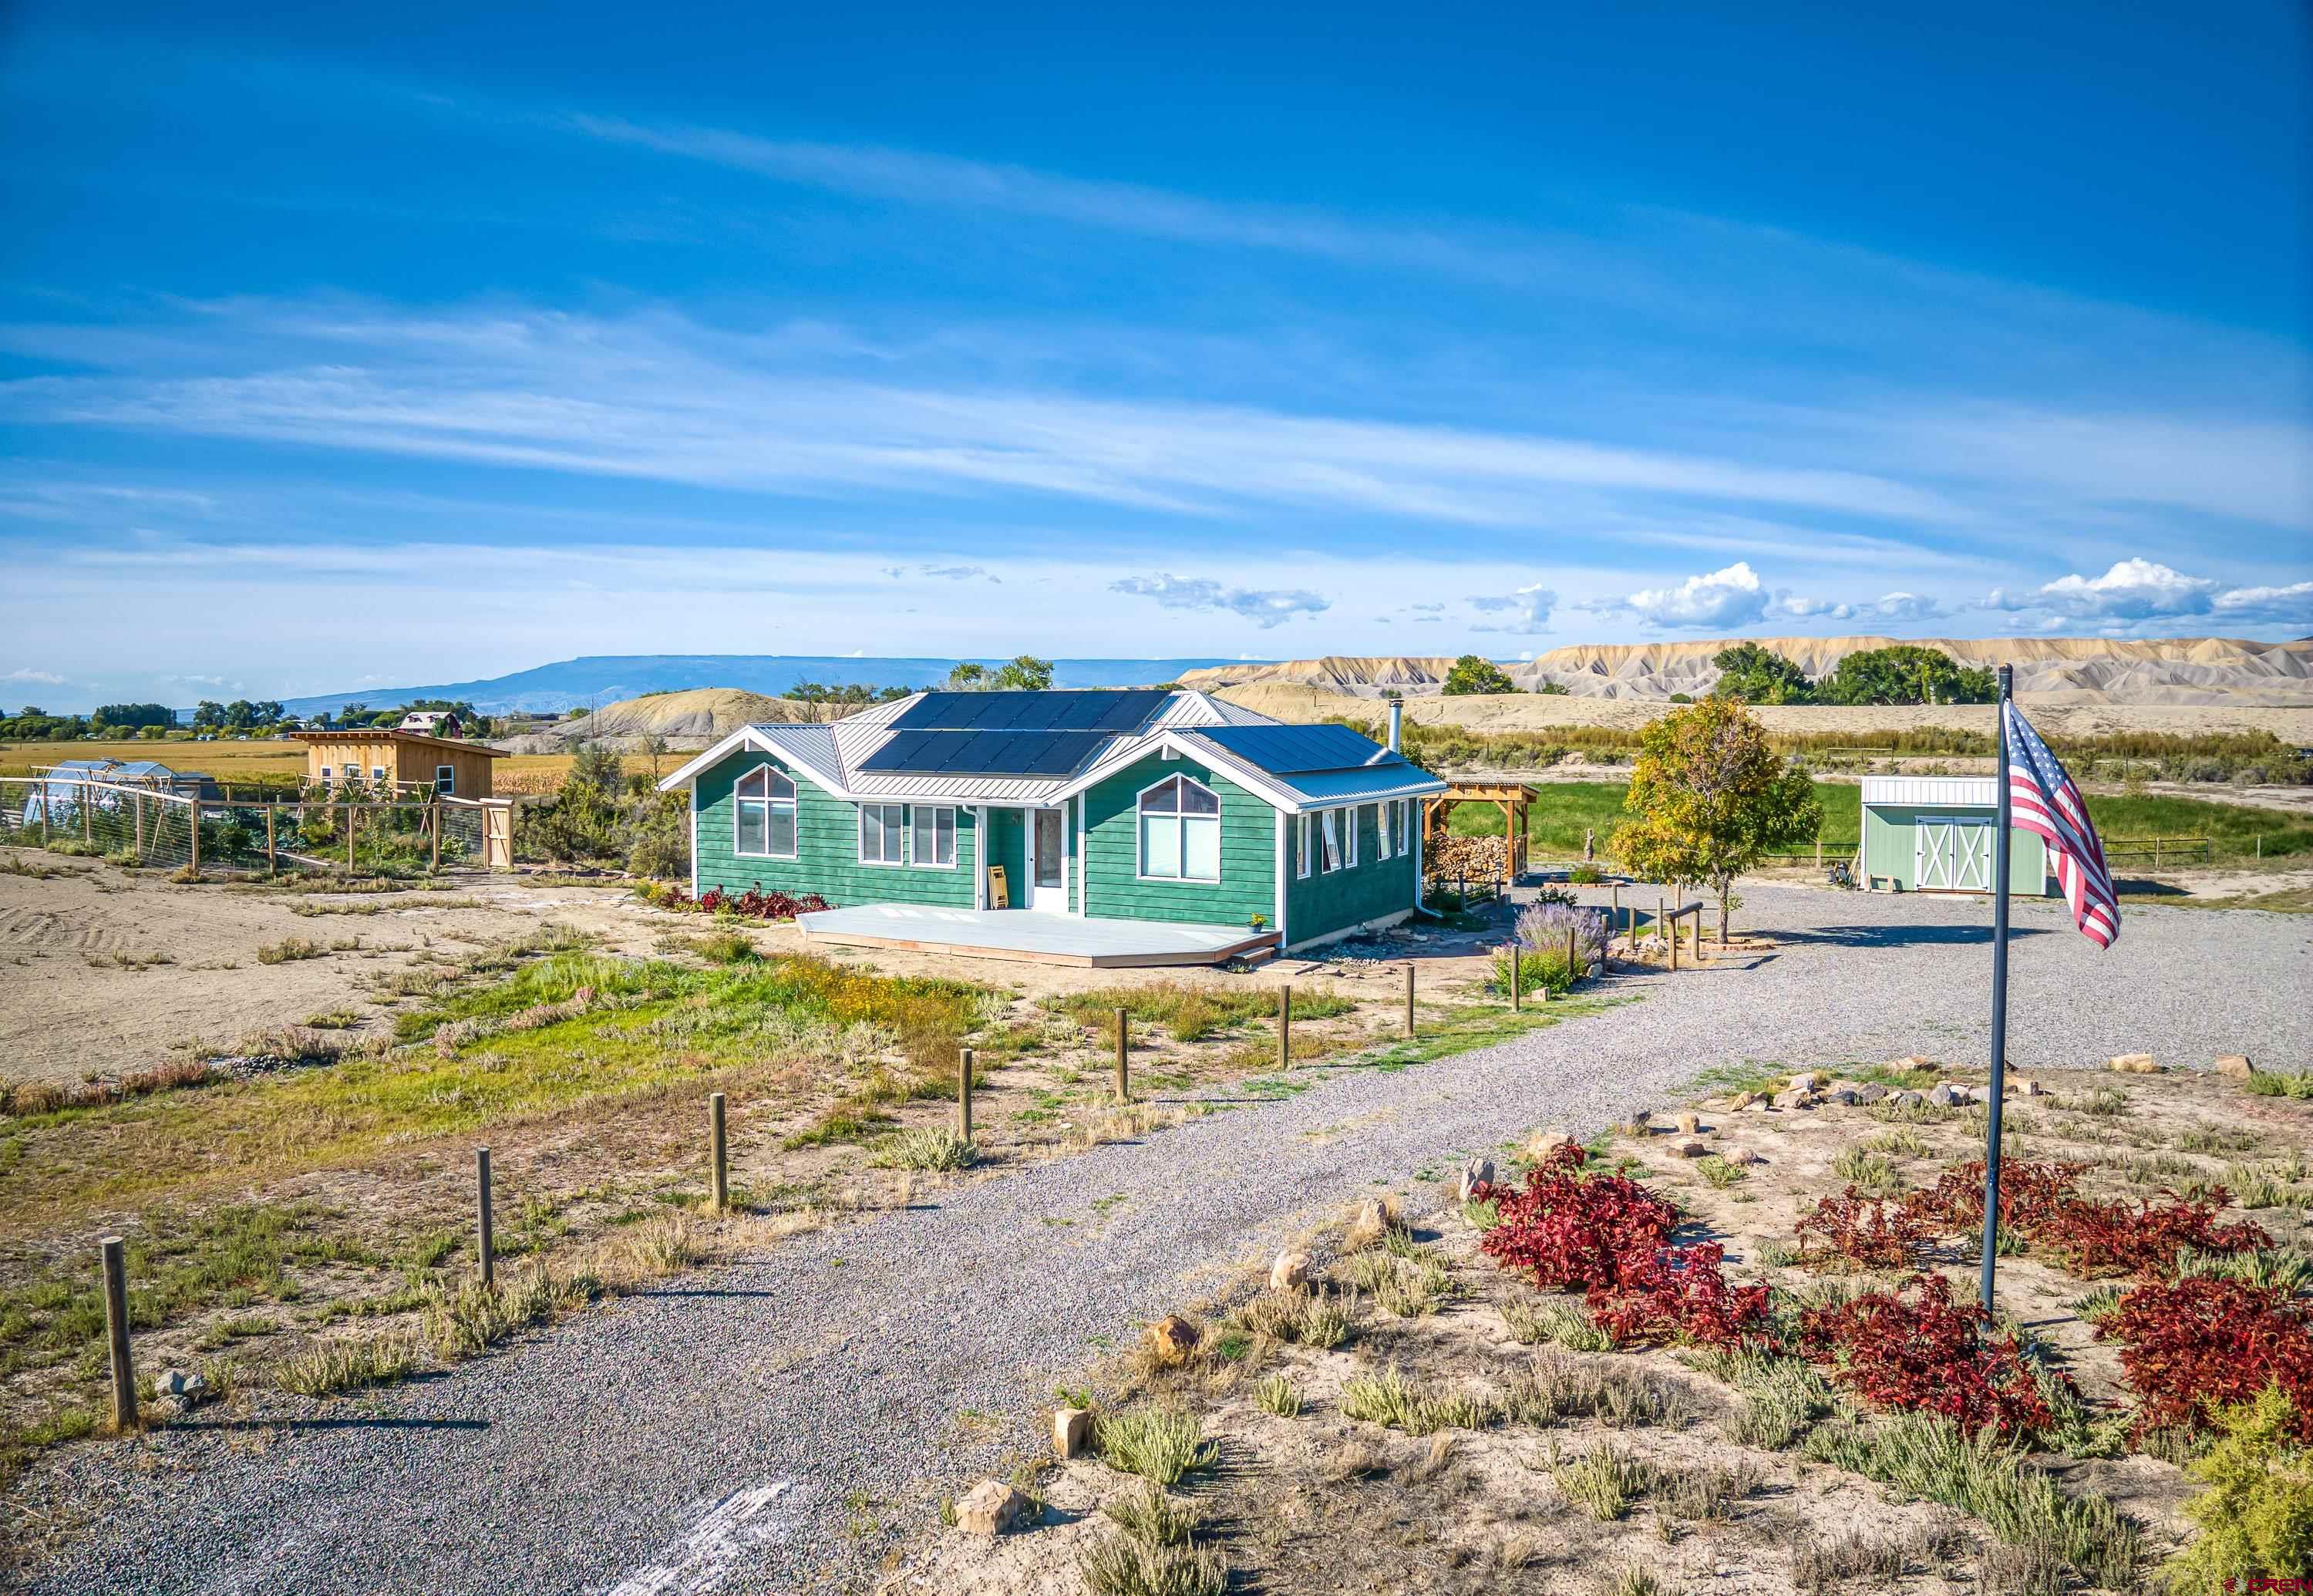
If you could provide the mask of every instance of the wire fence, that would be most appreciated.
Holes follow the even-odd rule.
[[[0,777],[0,842],[138,866],[243,874],[274,873],[284,869],[400,877],[453,869],[505,868],[512,863],[512,805],[502,800],[458,800],[420,789],[384,802],[228,801],[191,798],[164,789],[75,777]]]

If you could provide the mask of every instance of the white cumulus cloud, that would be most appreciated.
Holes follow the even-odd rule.
[[[1687,578],[1677,586],[1637,591],[1625,597],[1596,602],[1587,607],[1602,612],[1626,612],[1664,627],[1705,629],[1726,629],[1756,622],[1764,616],[1771,600],[1761,580],[1746,561],[1738,561],[1719,570]]]
[[[2026,593],[1994,588],[1981,607],[2003,612],[2034,612],[2054,618],[2117,625],[2201,616],[2218,617],[2235,622],[2291,625],[2313,623],[2313,581],[2281,586],[2227,586],[2217,579],[2190,575],[2158,561],[2132,558],[2115,562],[2100,577],[2070,574]]]
[[[1532,634],[1545,631],[1559,595],[1540,583],[1522,586],[1507,595],[1472,595],[1467,602],[1479,612],[1505,616],[1499,622],[1480,624],[1472,629],[1480,631],[1500,631]]]
[[[1111,584],[1111,591],[1153,599],[1162,607],[1193,610],[1219,610],[1234,613],[1267,629],[1302,614],[1315,615],[1330,608],[1330,602],[1316,593],[1300,589],[1250,589],[1228,586],[1209,578],[1183,578],[1165,572],[1151,577],[1123,578]]]

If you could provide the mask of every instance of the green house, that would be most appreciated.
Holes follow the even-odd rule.
[[[818,893],[835,907],[800,918],[806,937],[1092,965],[1198,963],[1300,948],[1408,919],[1420,898],[1421,800],[1447,786],[1390,747],[1340,725],[1285,725],[1199,692],[1156,689],[919,693],[826,725],[751,725],[727,736],[660,784],[690,793],[693,891]]]
[[[1997,825],[1997,783],[1993,777],[1872,776],[1864,778],[1860,798],[1862,884],[1871,889],[1989,894],[1993,888],[1992,836]],[[2010,895],[2041,896],[2049,891],[2045,845],[2037,836],[2010,826]]]

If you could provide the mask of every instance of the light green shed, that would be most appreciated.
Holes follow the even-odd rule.
[[[1868,889],[1989,894],[1994,886],[1992,841],[1997,824],[1997,786],[1995,777],[1866,777],[1861,791],[1861,880]],[[2037,836],[2010,827],[2010,892],[2015,895],[2045,895],[2050,889],[2044,843]]]

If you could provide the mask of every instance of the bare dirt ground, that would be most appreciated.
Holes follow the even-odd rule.
[[[1073,1380],[1107,1416],[1147,1407],[1190,1415],[1214,1451],[1166,1499],[1200,1524],[1192,1536],[1242,1587],[1298,1596],[1341,1591],[1728,1592],[1781,1596],[1869,1587],[1929,1596],[2075,1588],[1977,1520],[1827,1463],[1807,1437],[1838,1416],[1822,1412],[1778,1437],[1746,1421],[1747,1396],[1707,1358],[1669,1348],[1602,1351],[1581,1337],[1583,1298],[1540,1292],[1478,1251],[1485,1212],[1461,1205],[1450,1186],[1421,1228],[1380,1247],[1339,1222],[1300,1239],[1320,1262],[1307,1300],[1334,1304],[1347,1322],[1337,1347],[1279,1337],[1267,1257],[1218,1262],[1229,1283],[1186,1312],[1201,1334],[1194,1354],[1176,1364],[1143,1349],[1089,1367]],[[1878,1195],[1916,1189],[1981,1151],[1984,1110],[1856,1107],[1736,1113],[1721,1097],[1699,1102],[1707,1157],[1681,1156],[1687,1136],[1666,1127],[1614,1135],[1598,1153],[1678,1204],[1681,1241],[1722,1243],[1731,1278],[1803,1297],[1897,1284],[1902,1274],[1841,1274],[1799,1247],[1794,1222],[1821,1197],[1860,1178]],[[2247,1213],[2282,1249],[2306,1241],[2313,1107],[2206,1073],[2142,1077],[2066,1070],[2037,1077],[2043,1096],[2010,1096],[2008,1156],[2086,1164],[2085,1194],[2137,1199],[2168,1189],[2260,1183]],[[1016,1477],[1041,1498],[1018,1530],[992,1539],[946,1528],[922,1539],[886,1589],[985,1595],[1117,1589],[1089,1579],[1090,1560],[1134,1545],[1137,1533],[1114,1520],[1148,1492],[1141,1477],[1098,1454],[1033,1461]],[[2082,1314],[2097,1288],[2036,1254],[2001,1261],[2003,1313],[2083,1391],[2091,1418],[2107,1419],[2129,1403],[2115,1350]],[[2106,1497],[2143,1536],[2148,1567],[2190,1532],[2179,1509],[2193,1489],[2176,1461],[2135,1451],[2108,1424],[2105,1441],[2032,1458],[2071,1495]],[[1365,1421],[1343,1412],[1349,1385],[1391,1371],[1429,1395],[1469,1398],[1478,1407],[1428,1429]],[[1606,1512],[1583,1503],[1570,1467],[1602,1455],[1627,1467],[1627,1502]],[[1552,1414],[1517,1406],[1521,1380],[1618,1393],[1623,1399]],[[1965,1249],[1940,1248],[1922,1258],[1970,1295],[1975,1270]],[[1979,1080],[1969,1072],[1902,1070],[1889,1079]]]

